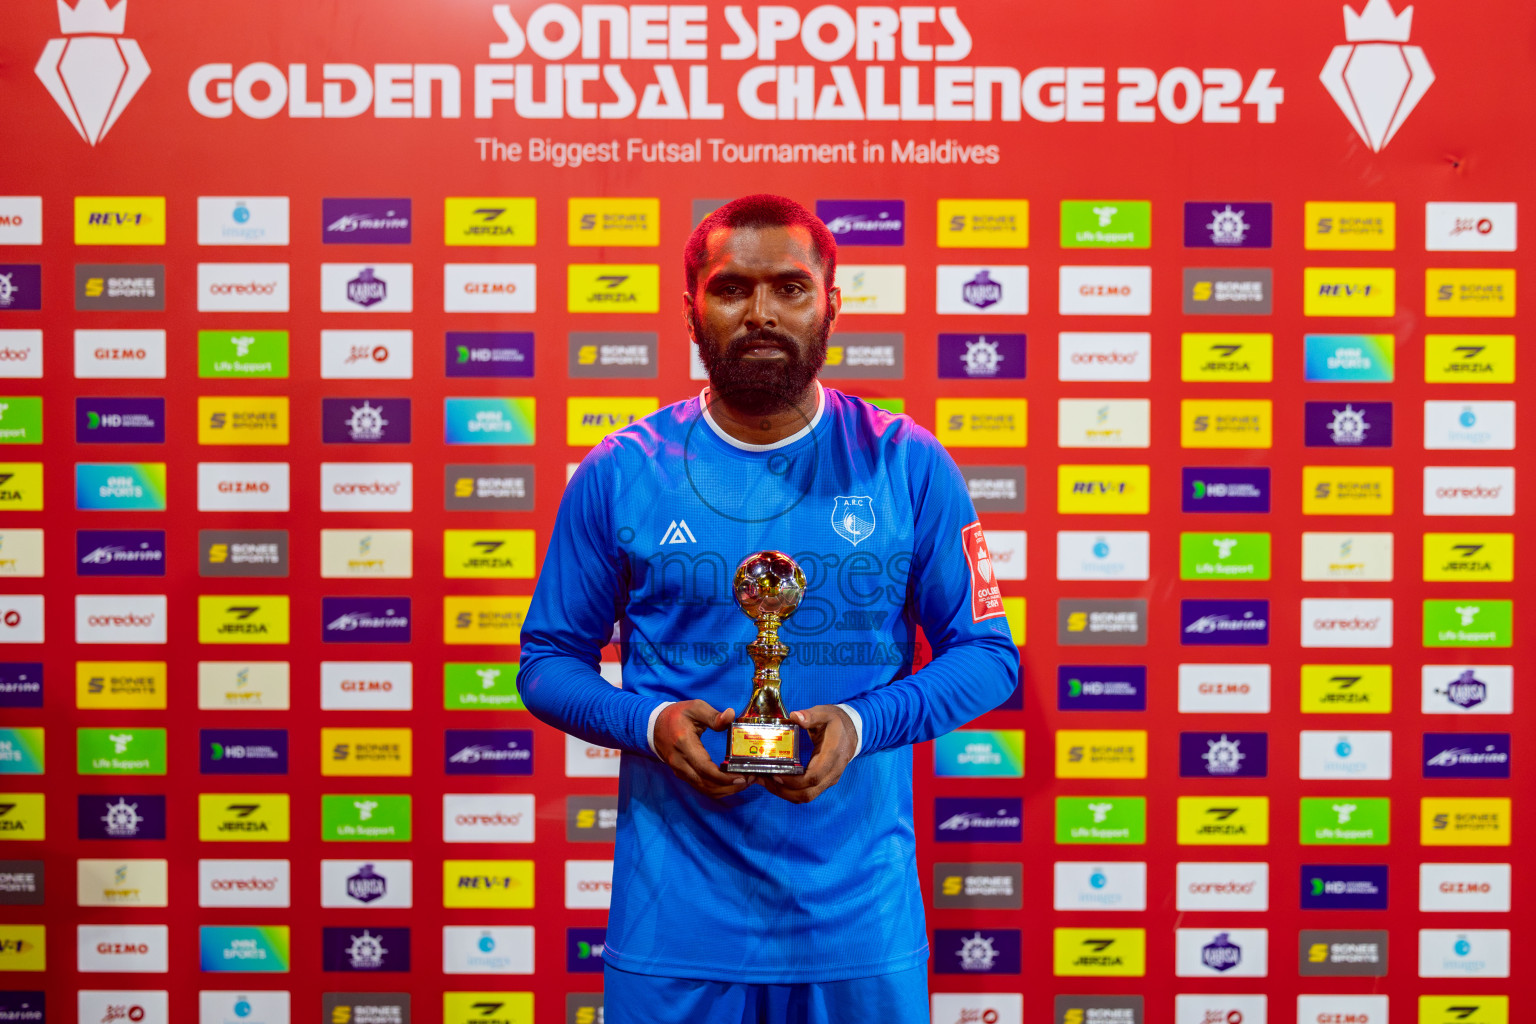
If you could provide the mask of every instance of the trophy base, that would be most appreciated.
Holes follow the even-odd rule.
[[[729,732],[728,757],[719,765],[723,771],[742,774],[768,774],[801,775],[807,770],[799,758],[799,731],[790,723],[774,719],[760,720],[748,720],[733,722]]]

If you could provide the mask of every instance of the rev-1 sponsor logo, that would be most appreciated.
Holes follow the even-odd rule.
[[[1423,778],[1510,778],[1510,733],[1426,733],[1423,737]]]
[[[568,928],[566,947],[567,973],[601,973],[603,969],[603,953],[605,941],[605,928]]]
[[[407,597],[322,597],[322,641],[329,643],[409,643],[411,639],[411,599]]]
[[[78,444],[138,443],[143,444],[159,444],[165,442],[165,402],[163,398],[124,398],[82,397],[75,400],[76,415],[75,437]]]
[[[322,441],[326,444],[405,444],[411,442],[411,400],[407,398],[327,398],[322,399]]]
[[[76,534],[76,574],[80,576],[165,576],[166,534],[161,530],[78,530]]]
[[[936,929],[932,956],[933,970],[937,974],[1020,974],[1020,933],[1018,929]]]
[[[243,729],[237,730],[205,729],[200,731],[200,773],[227,775],[288,774],[288,735],[285,729]]]
[[[1372,447],[1391,447],[1393,442],[1393,403],[1387,402],[1307,402],[1305,408],[1305,446],[1310,447],[1334,447],[1349,448]]]
[[[1301,870],[1301,909],[1388,909],[1388,865],[1311,865],[1303,864]]]
[[[375,199],[323,198],[322,203],[322,241],[326,244],[409,244],[411,240],[411,200],[407,198],[395,199]]]
[[[411,940],[410,929],[405,927],[377,927],[363,928],[325,927],[323,931],[322,970],[330,972],[409,972],[411,967]]]
[[[938,797],[935,801],[935,840],[939,842],[1020,842],[1022,838],[1022,799],[1005,797],[992,799],[964,797],[960,798]]]
[[[1269,641],[1269,601],[1183,600],[1180,606],[1181,645],[1267,645]]]
[[[166,797],[162,795],[78,794],[77,799],[78,823],[78,838],[83,839],[163,840],[166,835]]]
[[[450,378],[490,378],[533,377],[535,360],[534,335],[530,332],[447,332],[445,343],[445,375]]]
[[[1182,732],[1180,736],[1180,776],[1200,778],[1261,778],[1267,776],[1268,734],[1261,732]]]
[[[533,771],[533,730],[507,729],[503,730],[445,730],[445,773],[452,775],[530,775]]]
[[[939,337],[938,374],[940,378],[988,379],[1024,379],[1026,375],[1026,354],[1027,336],[1023,334],[991,333],[941,333]]]
[[[1187,512],[1214,512],[1268,513],[1270,509],[1270,470],[1266,468],[1222,467],[1182,467],[1182,511]]]
[[[817,200],[816,213],[840,245],[900,246],[904,244],[905,204],[903,200]]]
[[[1058,710],[1146,710],[1146,666],[1080,665],[1059,665],[1058,670]]]

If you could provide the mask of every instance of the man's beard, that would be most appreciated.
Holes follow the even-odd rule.
[[[824,316],[804,353],[789,336],[772,329],[756,328],[735,339],[722,351],[694,311],[690,315],[700,356],[709,376],[712,395],[724,399],[733,408],[748,415],[763,416],[779,413],[795,405],[815,379],[826,358],[832,318]],[[779,345],[787,358],[783,361],[745,359],[744,353],[747,347],[765,342]]]

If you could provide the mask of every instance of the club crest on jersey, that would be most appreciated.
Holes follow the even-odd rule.
[[[836,496],[830,520],[834,531],[855,546],[873,534],[877,525],[871,496]]]

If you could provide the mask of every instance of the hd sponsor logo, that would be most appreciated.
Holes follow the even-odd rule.
[[[1385,780],[1391,778],[1391,757],[1392,733],[1388,731],[1317,731],[1303,730],[1300,735],[1300,779],[1358,779]]]
[[[1143,399],[1058,399],[1058,448],[1145,448],[1150,446],[1150,401]]]
[[[1027,336],[1023,334],[974,333],[966,334],[941,333],[939,337],[938,374],[940,378],[981,379],[1024,379],[1026,375],[1026,352]]]
[[[290,601],[288,596],[250,595],[231,596],[223,595],[198,595],[198,641],[207,644],[288,644],[290,637]]]
[[[443,618],[444,642],[450,644],[519,644],[520,629],[531,602],[531,597],[519,596],[497,597],[464,597],[450,596],[444,598],[444,614]]]
[[[1339,251],[1390,251],[1395,249],[1395,204],[1391,202],[1313,202],[1305,202],[1305,221],[1304,248],[1308,250]]]
[[[1058,336],[1058,379],[1063,381],[1150,381],[1151,335],[1143,332],[1061,332]]]
[[[165,576],[166,536],[162,530],[78,530],[76,534],[76,575],[86,577],[105,576],[124,577]],[[0,537],[0,571],[4,571],[7,561],[24,558],[20,544],[25,538],[16,535],[23,531],[5,531]],[[42,575],[38,572],[17,575]]]
[[[289,907],[291,903],[291,864],[285,859],[243,860],[199,859],[198,864],[198,906],[203,907]]]
[[[1304,315],[1310,317],[1392,317],[1395,312],[1395,268],[1305,267],[1304,272]]]
[[[83,973],[166,973],[168,969],[168,927],[164,925],[77,925],[77,970]]]
[[[0,378],[42,378],[42,332],[38,330],[0,330]]]
[[[567,221],[568,243],[571,247],[592,246],[654,247],[659,244],[660,199],[655,198],[626,197],[573,197],[567,200]],[[898,202],[898,231],[900,213]],[[821,206],[818,202],[818,217]]]
[[[857,314],[904,314],[906,310],[906,269],[905,265],[851,264],[839,264],[835,273],[835,286],[840,289],[842,297],[842,315]]]
[[[42,220],[43,208],[41,196],[0,196],[0,245],[42,245]]]
[[[74,304],[77,311],[163,311],[165,307],[165,268],[163,264],[75,264]]]
[[[1151,203],[1147,201],[1125,200],[1063,200],[1060,205],[1060,243],[1062,248],[1113,249],[1145,249],[1151,246]]]
[[[532,264],[445,264],[444,269],[444,312],[530,313],[536,311],[536,266]]]
[[[1028,248],[1029,203],[1025,199],[940,199],[937,203],[937,248]]]
[[[904,376],[905,356],[904,335],[897,333],[837,332],[827,350],[826,360],[820,375],[824,379],[900,379]]]
[[[659,311],[660,267],[654,264],[567,264],[567,313],[654,313]]]
[[[1464,383],[1468,384],[1515,383],[1515,348],[1513,335],[1466,335],[1426,334],[1425,339],[1425,382],[1430,383]]]
[[[17,905],[40,906],[45,903],[46,877],[46,866],[44,861],[0,860],[0,905]],[[7,1019],[1,1012],[0,1019]]]
[[[136,443],[159,444],[165,441],[165,401],[160,398],[102,398],[77,398],[75,402],[75,438],[77,443]],[[10,411],[0,409],[0,436]],[[0,399],[0,403],[23,401],[15,399]],[[35,429],[34,438],[40,433],[40,422]]]
[[[568,397],[566,401],[566,444],[576,447],[595,445],[615,431],[639,421],[658,410],[658,399],[651,397]],[[470,427],[464,440],[454,436],[453,427],[458,418],[449,415],[450,437],[447,443],[489,443],[534,444],[534,398],[521,399],[473,400],[448,399],[449,404],[457,401],[500,402],[507,411],[502,413],[503,421],[516,419],[519,425],[504,434],[502,425],[496,428],[497,438],[483,437],[477,442],[474,438],[474,427]]]
[[[165,775],[167,766],[166,749],[166,730],[162,728],[80,728],[76,730],[77,772],[82,775]]]
[[[1511,582],[1514,577],[1514,535],[1510,533],[1465,534],[1447,533],[1425,533],[1423,540],[1423,577],[1424,581],[1449,582]]]
[[[166,375],[166,332],[162,330],[82,330],[74,331],[74,372],[77,379],[163,379]]]
[[[1506,318],[1515,316],[1516,274],[1515,269],[1428,269],[1425,273],[1426,299],[1426,315],[1432,317]]]
[[[0,838],[25,841],[45,839],[44,794],[38,793],[0,792]],[[92,803],[102,798],[81,796],[82,810],[88,801]],[[81,831],[85,830],[85,819],[81,817]]]
[[[1273,204],[1249,202],[1185,202],[1183,209],[1184,248],[1218,248],[1222,249],[1267,248],[1272,247]]]
[[[936,435],[941,442],[949,446],[968,447],[1024,447],[1027,443],[1028,406],[1025,398],[987,398],[953,399],[939,398],[936,402]]]
[[[1029,308],[1029,275],[1027,265],[941,265],[937,266],[936,311],[941,314],[1025,315]]]
[[[1421,668],[1422,714],[1471,714],[1488,715],[1511,714],[1513,710],[1513,667],[1509,665],[1426,665]]]
[[[163,840],[166,836],[166,797],[162,795],[132,794],[79,794],[77,798],[78,826],[77,833],[80,840],[108,839],[115,840]],[[28,809],[18,804],[18,809],[0,817],[0,823],[9,820],[25,821]],[[37,826],[39,834],[35,836],[10,836],[11,830],[0,827],[0,834],[10,838],[41,838],[41,800],[39,796]],[[3,802],[16,801],[16,794],[5,795]]]
[[[322,244],[409,244],[411,240],[411,200],[407,198],[393,199],[368,199],[324,198],[322,202]]]
[[[1062,464],[1058,466],[1057,506],[1059,514],[1147,514],[1150,506],[1150,467],[1145,465]]]
[[[1305,910],[1386,910],[1388,905],[1387,865],[1313,865],[1303,864],[1301,868],[1301,908]]]
[[[322,263],[321,268],[321,312],[351,312],[384,313],[413,312],[413,265],[408,263],[357,264],[353,263]]]
[[[1268,268],[1211,268],[1187,267],[1183,270],[1183,297],[1182,310],[1185,315],[1270,315],[1273,310],[1273,292],[1272,271]]]
[[[165,245],[166,205],[164,196],[74,196],[74,241],[76,245]]]
[[[1178,928],[1176,932],[1175,959],[1175,974],[1179,977],[1267,977],[1268,929],[1252,928],[1217,930],[1198,928]]]
[[[1146,909],[1146,864],[1142,862],[1076,862],[1056,861],[1054,869],[1054,910],[1126,911],[1142,911]]]
[[[1180,643],[1186,646],[1227,645],[1266,646],[1269,642],[1269,601],[1182,600],[1180,604]]]
[[[1300,841],[1302,845],[1353,845],[1386,846],[1390,841],[1390,798],[1343,797],[1337,798],[1321,798],[1303,797],[1300,806]]]
[[[1266,713],[1270,712],[1271,676],[1270,666],[1266,664],[1187,664],[1179,665],[1178,679],[1179,691],[1179,709],[1181,713]]]
[[[453,909],[531,909],[534,905],[534,862],[529,860],[444,860],[443,865],[443,907]]]
[[[408,728],[384,728],[356,729],[322,728],[320,738],[321,760],[321,776],[409,776],[412,771],[412,730]]]
[[[289,536],[287,530],[201,530],[198,535],[199,575],[206,577],[286,577],[289,573]]]
[[[290,837],[290,806],[288,793],[199,793],[198,839],[202,841],[259,842],[288,842]]]
[[[1509,846],[1511,841],[1511,802],[1509,798],[1491,797],[1436,798],[1425,797],[1420,800],[1420,843],[1426,846]]]
[[[1067,531],[1057,531],[1056,560],[1056,579],[1061,580],[1144,580],[1150,577],[1150,534],[1145,531]]]
[[[1182,511],[1195,513],[1212,512],[1268,513],[1270,509],[1270,470],[1266,467],[1183,467],[1181,471],[1182,481]]]
[[[1260,333],[1186,333],[1181,336],[1181,380],[1219,382],[1270,382],[1273,378],[1273,335]]]
[[[1058,709],[1065,711],[1116,711],[1141,711],[1146,709],[1146,666],[1092,665],[1060,665],[1057,669],[1057,691]]]
[[[321,799],[322,839],[326,841],[384,841],[409,842],[412,836],[410,795],[390,795],[384,794],[350,795],[323,795]]]
[[[1393,407],[1391,402],[1346,402],[1342,403],[1334,402],[1307,402],[1305,406],[1304,437],[1306,447],[1335,447],[1340,448],[1391,447],[1393,442]]]
[[[76,504],[77,510],[108,511],[164,511],[166,504],[165,463],[75,463]],[[0,482],[0,488],[17,482],[13,479]],[[4,490],[0,489],[0,499],[4,498]]]
[[[289,441],[289,399],[285,397],[253,397],[199,396],[198,401],[198,443],[204,445],[287,445]]]
[[[1467,977],[1509,978],[1510,974],[1510,931],[1506,929],[1420,929],[1419,934],[1419,978]]]
[[[1182,732],[1179,736],[1179,776],[1189,778],[1262,778],[1268,776],[1268,734],[1260,732]]]
[[[1498,202],[1476,203],[1426,202],[1425,247],[1427,251],[1488,251],[1511,252],[1516,251],[1517,229],[1517,204]]]
[[[1022,866],[1017,863],[939,863],[934,864],[932,902],[937,909],[1020,909],[1022,905]]]
[[[969,465],[959,467],[965,479],[968,493],[978,512],[1024,512],[1026,508],[1026,468],[1022,466]]]
[[[525,511],[534,507],[534,475],[532,465],[492,464],[450,464],[445,467],[444,482],[444,501],[446,509],[452,511]]]
[[[1351,580],[1387,582],[1393,580],[1393,534],[1389,532],[1336,533],[1322,532],[1303,532],[1302,537],[1302,580],[1307,581],[1347,581]]]
[[[1143,730],[1077,730],[1061,729],[1056,731],[1056,778],[1145,778],[1147,773],[1147,732]]]
[[[290,970],[290,928],[284,925],[258,926],[204,926],[199,929],[199,950],[201,970],[205,972],[284,973]]]
[[[524,706],[517,688],[518,663],[444,663],[444,709],[449,710],[522,710]]]
[[[1384,648],[1393,646],[1393,599],[1334,599],[1306,598],[1301,601],[1301,646],[1308,648]]]
[[[41,309],[42,292],[40,264],[0,264],[0,312]]]
[[[113,906],[164,907],[168,905],[168,861],[161,859],[130,860],[124,859],[79,859],[77,863],[77,906]]]
[[[445,340],[445,375],[450,378],[512,378],[533,376],[535,362],[534,335],[529,332],[447,332]],[[610,373],[590,373],[586,376],[654,376],[655,361],[653,357],[647,364],[652,369],[649,374]]]
[[[618,821],[618,805],[616,796],[571,796],[566,798],[566,837],[568,842],[613,842]],[[532,841],[532,834],[530,829],[528,841]]]
[[[1302,929],[1299,936],[1298,971],[1301,976],[1360,976],[1381,977],[1387,975],[1388,955],[1388,933],[1384,931],[1327,931]]]
[[[1395,376],[1395,336],[1388,334],[1309,334],[1304,337],[1305,379],[1309,382],[1347,382],[1374,383],[1391,382]]]
[[[407,330],[321,330],[321,379],[411,379],[413,375],[413,333]]]
[[[81,644],[165,644],[167,640],[167,596],[136,594],[132,595],[75,595],[75,642]]]
[[[1424,405],[1425,421],[1424,443],[1425,449],[1476,450],[1508,450],[1515,448],[1515,403],[1503,401],[1476,402],[1460,401],[1426,401]]]
[[[406,398],[328,398],[322,398],[322,442],[326,444],[405,444],[411,441],[411,400]]]
[[[1512,867],[1509,863],[1425,863],[1420,865],[1419,886],[1419,908],[1421,912],[1473,912],[1504,913],[1510,911]]]
[[[1394,466],[1314,466],[1308,465],[1302,469],[1302,511],[1304,515],[1392,515],[1394,506]]]
[[[1179,845],[1269,845],[1269,799],[1263,796],[1241,797],[1179,796],[1177,803],[1177,841]]]
[[[1057,602],[1058,643],[1062,645],[1091,646],[1096,645],[1145,646],[1147,642],[1147,602],[1140,599],[1063,599]]]
[[[287,331],[249,331],[206,330],[198,332],[198,365],[200,378],[223,379],[280,379],[288,377],[289,355],[289,336]]]
[[[935,776],[940,777],[982,777],[1023,778],[1023,750],[1024,738],[1022,730],[979,730],[961,729],[937,738],[935,749]]]
[[[44,675],[43,663],[34,662],[0,662],[0,707],[15,708],[30,707],[34,708],[43,706],[42,694]]]
[[[320,666],[320,702],[322,710],[412,710],[413,670],[411,662],[343,662],[321,661]]]
[[[447,197],[444,201],[444,244],[451,246],[532,246],[536,244],[536,199],[532,197]]]
[[[328,512],[411,512],[413,505],[413,463],[383,463],[321,463],[321,510]]]
[[[250,462],[217,463],[212,462],[198,462],[198,511],[238,511],[242,512],[289,511],[289,464],[285,462],[266,463]]]
[[[1054,1003],[1053,1024],[1144,1024],[1143,996],[1087,995],[1056,995]],[[988,1018],[976,1017],[971,1019],[980,1021]],[[934,1021],[941,1019],[935,1014]],[[952,1018],[945,1017],[946,1023]]]
[[[1018,929],[936,929],[934,933],[933,968],[935,974],[1009,974],[1016,975],[1020,973],[1020,933]]]
[[[1181,431],[1181,448],[1272,448],[1273,424],[1272,403],[1268,400],[1182,400],[1180,413]]]
[[[1053,975],[1059,976],[1141,977],[1145,975],[1146,946],[1144,928],[1056,928],[1053,932]]]
[[[199,772],[204,775],[283,775],[288,773],[288,731],[279,729],[211,730],[200,730],[199,745]]]
[[[935,842],[975,842],[1017,843],[1022,841],[1022,799],[1016,797],[984,798],[962,797],[937,797],[934,805]]]
[[[288,263],[199,263],[197,267],[197,308],[199,312],[288,312],[290,303],[290,269]]]
[[[1512,601],[1464,600],[1425,600],[1423,606],[1423,644],[1427,647],[1508,647],[1512,645],[1513,613]]]
[[[1146,843],[1146,799],[1141,797],[1057,797],[1055,805],[1056,843],[1061,844],[1102,844],[1140,845]]]
[[[289,242],[289,198],[285,196],[251,197],[219,196],[198,196],[198,245],[206,246],[287,246]]]
[[[1392,711],[1392,669],[1390,665],[1350,664],[1303,664],[1301,668],[1300,689],[1300,708],[1305,713],[1386,713]]]
[[[1425,733],[1423,737],[1422,768],[1424,778],[1510,778],[1510,733]]]
[[[816,213],[840,245],[899,246],[905,242],[905,203],[901,200],[817,200]],[[655,245],[659,242],[653,232],[646,242],[616,239],[608,244]],[[576,202],[599,202],[594,200],[572,200],[574,218]],[[573,228],[573,244],[601,244],[596,242],[576,242]],[[655,204],[655,200],[629,200],[633,203],[644,202]]]
[[[459,926],[445,926],[443,930],[443,974],[504,974],[530,975],[534,973],[534,926],[473,927]]]
[[[122,709],[165,709],[167,701],[167,666],[165,662],[113,662],[77,661],[75,668],[75,702],[77,708],[99,710]]]
[[[1061,266],[1059,273],[1058,307],[1061,315],[1145,316],[1151,313],[1151,266]]]
[[[1515,471],[1513,467],[1486,466],[1469,467],[1463,466],[1436,467],[1427,465],[1424,470],[1424,492],[1423,511],[1426,516],[1512,516],[1514,512],[1515,486]]]
[[[1181,911],[1267,911],[1269,907],[1269,865],[1265,862],[1179,862],[1176,866],[1176,908]]]
[[[1271,554],[1270,535],[1266,533],[1180,533],[1180,579],[1241,579],[1268,580],[1270,576]]]
[[[448,843],[533,843],[535,836],[535,805],[533,796],[525,794],[443,794],[443,842]],[[613,806],[613,818],[617,815],[616,798],[592,798],[570,797],[567,804],[576,801],[606,800]],[[590,832],[597,829],[597,812],[593,810],[587,828]],[[607,841],[611,841],[614,822],[609,821]],[[586,841],[588,837],[578,837],[577,841]],[[571,829],[568,816],[568,836]]]
[[[531,730],[515,729],[483,730],[463,730],[451,729],[445,731],[445,773],[451,775],[530,775],[533,771],[533,735]]]
[[[412,905],[412,862],[408,860],[321,860],[321,907],[327,908],[409,909]]]

